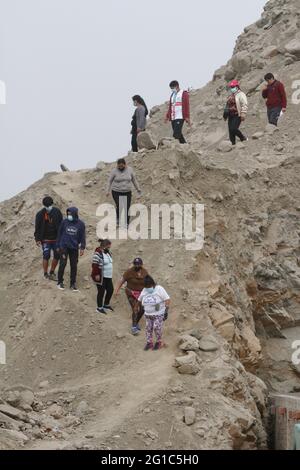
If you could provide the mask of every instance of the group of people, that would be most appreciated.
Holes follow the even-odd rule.
[[[114,292],[118,296],[122,286],[126,284],[125,292],[132,310],[132,334],[137,335],[140,331],[139,321],[145,314],[146,322],[146,340],[145,350],[161,348],[163,323],[168,317],[170,298],[164,288],[156,283],[145,268],[141,258],[135,258],[130,268],[124,273],[115,290],[113,284],[113,259],[111,251],[111,240],[99,240],[99,245],[93,254],[91,277],[97,288],[97,313],[104,314],[112,310],[111,301]],[[56,281],[59,289],[64,290],[64,273],[69,258],[70,265],[70,289],[74,292],[78,291],[76,281],[79,256],[83,256],[86,246],[85,223],[81,221],[76,207],[67,208],[65,219],[57,207],[53,206],[53,199],[48,196],[43,199],[43,208],[36,214],[34,240],[42,248],[43,260],[43,270],[45,279]],[[110,173],[107,189],[107,197],[111,194],[116,206],[116,223],[118,227],[121,223],[122,203],[126,201],[125,226],[129,227],[130,221],[129,211],[132,199],[132,185],[141,196],[141,190],[132,167],[127,166],[125,159],[118,159],[116,168]],[[237,80],[233,80],[228,84],[229,96],[224,110],[223,119],[228,120],[229,136],[232,145],[236,145],[236,137],[242,141],[249,140],[240,130],[241,123],[245,121],[248,110],[248,101]],[[165,118],[165,122],[171,122],[174,137],[182,144],[187,143],[182,133],[184,122],[191,126],[190,113],[189,92],[180,89],[179,82],[175,80],[170,83],[171,93],[168,109]],[[272,72],[264,76],[266,83],[262,91],[262,96],[266,102],[269,123],[277,126],[279,118],[286,111],[287,99],[284,85],[273,76]],[[142,96],[136,95],[132,98],[136,110],[132,119],[132,151],[138,152],[137,136],[145,130],[148,110]],[[152,341],[154,331],[156,336],[156,342]],[[55,271],[59,263],[57,278]],[[53,256],[49,267],[52,252]]]
[[[246,94],[242,91],[238,80],[233,80],[226,86],[229,92],[229,96],[225,107],[223,117],[226,122],[228,119],[229,137],[232,145],[235,145],[237,136],[242,142],[248,140],[246,136],[240,131],[241,124],[246,118],[248,110],[248,102]],[[169,85],[171,89],[171,94],[168,109],[165,118],[165,123],[171,122],[173,133],[173,137],[182,144],[187,143],[182,133],[184,122],[191,126],[189,96],[189,92],[181,89],[178,81],[174,80]],[[280,81],[275,79],[273,73],[267,73],[264,78],[266,84],[262,91],[262,96],[266,101],[268,119],[269,123],[277,126],[281,115],[286,112],[287,106],[287,98],[284,85]],[[136,110],[132,119],[132,151],[137,153],[138,149],[137,138],[138,134],[146,129],[146,124],[148,113],[148,109],[143,98],[136,94],[132,99]]]
[[[56,281],[59,289],[64,291],[64,272],[69,258],[70,264],[70,289],[74,292],[78,292],[76,281],[79,255],[83,256],[86,245],[85,226],[84,222],[79,219],[78,210],[75,206],[67,209],[65,219],[59,208],[55,207],[53,199],[48,195],[42,200],[43,208],[36,214],[34,235],[37,246],[42,247],[44,279]],[[162,349],[162,337],[163,323],[167,320],[170,298],[164,288],[157,284],[144,267],[142,258],[135,258],[130,268],[124,273],[115,290],[115,295],[119,295],[121,287],[126,284],[125,292],[132,310],[132,324],[131,331],[133,335],[138,335],[141,330],[139,323],[141,319],[145,314],[146,326],[146,340],[145,351]],[[101,239],[93,254],[91,272],[91,278],[97,289],[97,313],[104,314],[115,311],[110,303],[114,292],[113,277],[113,259],[111,251],[111,241]],[[55,271],[59,262],[58,276],[56,277]],[[49,265],[52,253],[53,254],[49,272]],[[130,178],[132,178],[132,172],[128,171]]]

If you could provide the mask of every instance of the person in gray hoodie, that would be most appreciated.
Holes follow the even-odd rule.
[[[120,222],[120,215],[125,208],[126,218],[127,227],[130,223],[129,210],[131,205],[132,195],[132,183],[140,196],[141,195],[141,191],[132,168],[127,166],[125,159],[122,158],[117,161],[117,167],[111,173],[109,178],[107,192],[107,197],[112,191],[112,196],[116,205],[116,210],[117,226]]]

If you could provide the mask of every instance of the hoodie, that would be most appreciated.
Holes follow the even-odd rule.
[[[84,222],[79,219],[78,214],[78,210],[75,206],[67,209],[67,213],[71,213],[74,219],[72,222],[67,219],[64,219],[59,229],[57,243],[58,248],[63,249],[72,249],[76,250],[80,249],[84,250],[86,246],[85,231],[85,226]]]

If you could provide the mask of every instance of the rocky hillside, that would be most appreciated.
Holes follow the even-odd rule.
[[[238,39],[232,59],[215,73],[212,81],[200,90],[191,91],[192,127],[186,133],[189,144],[181,146],[170,139],[170,128],[161,123],[167,105],[156,106],[151,113],[149,132],[158,149],[140,151],[137,155],[129,154],[126,161],[134,168],[143,191],[141,203],[203,203],[205,207],[205,247],[200,252],[186,251],[184,240],[156,241],[114,241],[115,282],[136,255],[142,256],[149,271],[171,294],[172,306],[165,331],[166,349],[156,352],[143,352],[144,336],[134,337],[130,334],[130,312],[124,293],[115,302],[115,312],[101,318],[95,311],[95,290],[89,279],[90,261],[96,241],[96,206],[105,201],[107,176],[115,164],[100,163],[96,169],[49,174],[22,193],[0,205],[0,292],[1,296],[0,337],[7,345],[7,365],[0,368],[0,448],[57,449],[65,448],[122,449],[254,449],[267,447],[268,393],[275,390],[286,393],[299,391],[299,370],[291,364],[291,340],[298,336],[300,318],[299,305],[300,266],[299,259],[299,186],[300,143],[299,130],[299,105],[293,96],[295,82],[300,79],[300,45],[298,1],[268,1],[261,19],[247,28]],[[58,207],[78,206],[88,228],[88,250],[79,265],[79,294],[58,291],[54,283],[42,279],[40,253],[33,240],[33,220],[44,194],[51,194]],[[238,77],[249,97],[249,115],[243,127],[250,140],[233,148],[227,141],[227,130],[222,117],[226,96],[225,83],[233,77]],[[288,111],[277,130],[266,124],[266,112],[260,91],[264,73],[273,71],[286,85],[289,98]]]

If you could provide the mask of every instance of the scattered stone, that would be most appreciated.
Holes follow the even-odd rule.
[[[96,170],[98,171],[102,171],[106,169],[106,165],[105,162],[99,161],[96,165]]]
[[[199,372],[200,367],[198,361],[196,353],[192,351],[189,351],[187,355],[175,358],[175,367],[177,367],[180,374],[195,375]]]
[[[199,340],[194,337],[189,335],[185,335],[181,337],[180,337],[179,341],[180,349],[187,352],[190,351],[195,351],[199,350]]]
[[[196,419],[196,410],[192,407],[186,407],[184,411],[184,421],[187,426],[190,426],[194,424]]]
[[[62,171],[62,172],[66,172],[71,171],[63,164],[61,164],[60,167]]]
[[[45,380],[47,381],[44,381],[39,384],[39,388],[42,389],[48,388],[49,386],[49,381]]]
[[[138,134],[137,138],[137,142],[139,150],[144,149],[148,150],[152,150],[156,149],[156,145],[153,142],[148,132],[142,132]]]
[[[296,39],[292,39],[290,42],[285,45],[285,51],[291,54],[297,56],[295,57],[300,57],[300,40]]]
[[[218,344],[216,340],[213,336],[208,335],[208,336],[203,337],[199,342],[199,349],[206,352],[213,352],[218,350],[219,348]]]
[[[264,132],[260,131],[257,132],[252,135],[252,139],[257,140],[258,140],[264,136]]]
[[[222,141],[218,146],[218,151],[221,152],[226,153],[232,151],[233,149],[232,143],[228,141]]]
[[[77,407],[75,412],[76,416],[81,417],[88,413],[90,409],[88,403],[85,401],[81,401]]]

